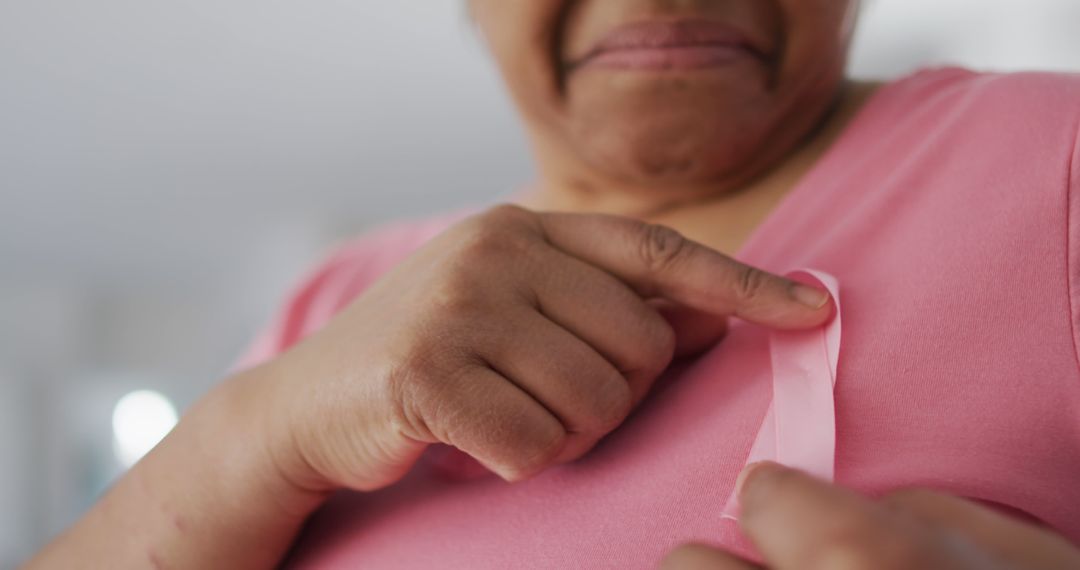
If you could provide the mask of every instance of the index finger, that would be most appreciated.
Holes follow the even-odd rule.
[[[549,243],[566,253],[602,269],[628,284],[644,297],[662,297],[684,306],[710,314],[739,317],[748,321],[780,329],[810,328],[825,323],[831,314],[830,297],[826,291],[762,271],[684,237],[673,229],[620,217],[590,214],[548,213],[539,215],[541,228]]]

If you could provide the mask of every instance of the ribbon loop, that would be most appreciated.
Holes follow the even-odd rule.
[[[834,398],[841,334],[839,284],[832,275],[813,270],[800,270],[787,275],[793,278],[804,277],[830,291],[836,307],[835,318],[824,327],[803,331],[774,331],[769,339],[773,382],[773,399],[749,455],[747,465],[763,461],[774,461],[806,472],[828,481],[834,479],[836,435]],[[738,496],[733,492],[722,513],[725,518],[737,519],[739,515]]]

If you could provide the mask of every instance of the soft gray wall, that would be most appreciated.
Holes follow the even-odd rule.
[[[131,388],[156,387],[184,406],[215,381],[286,288],[331,240],[390,217],[429,212],[502,194],[529,179],[530,165],[513,113],[463,14],[460,1],[400,0],[389,2],[238,0],[223,2],[104,0],[0,0],[0,567],[8,566],[78,514],[117,470],[109,451],[108,416],[117,397]],[[1076,68],[1080,62],[1080,3],[1073,0],[869,0],[852,65],[857,75],[892,76],[928,62],[951,60],[991,68]]]

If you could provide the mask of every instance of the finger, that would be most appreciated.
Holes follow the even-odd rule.
[[[809,570],[838,568],[853,569],[933,568],[940,569],[997,568],[988,557],[957,536],[931,533],[879,505],[848,490],[828,484],[801,472],[768,463],[753,466],[740,478],[741,526],[757,547],[771,568]]]
[[[634,405],[629,383],[616,368],[587,344],[565,329],[535,311],[522,309],[504,319],[505,332],[499,336],[500,340],[481,353],[492,367],[532,397],[560,420],[567,433],[567,440],[558,461],[571,461],[586,453],[602,438],[623,423]]]
[[[784,329],[807,328],[824,324],[832,313],[827,292],[761,271],[683,237],[672,229],[619,217],[582,214],[549,213],[539,215],[539,224],[545,236],[555,247],[613,274],[631,285],[644,297],[663,297],[688,307],[712,314],[736,316],[760,324]]]
[[[663,299],[651,299],[648,304],[660,313],[661,317],[672,327],[676,334],[675,358],[684,358],[698,355],[711,348],[725,336],[728,329],[728,320],[726,316],[709,314],[687,308]]]
[[[1065,568],[1080,568],[1080,550],[1063,538],[1046,529],[1010,518],[979,504],[948,495],[920,490],[896,492],[883,501],[896,510],[906,513],[927,524],[957,532],[992,555],[1012,565],[1033,570]]]
[[[423,421],[438,441],[451,445],[473,457],[486,467],[508,481],[519,481],[535,475],[552,463],[561,452],[567,436],[561,422],[533,398],[503,376],[483,365],[478,364],[468,368],[456,378],[448,379],[424,398]]]
[[[849,491],[828,485],[805,474],[770,463],[762,463],[746,468],[737,484],[741,507],[740,525],[770,564],[779,568],[795,568],[809,560],[818,560],[827,555],[821,551],[832,547],[838,537],[852,536],[850,531],[864,527],[870,522],[879,522],[870,502]]]
[[[690,544],[678,548],[671,552],[663,561],[661,565],[662,570],[753,570],[761,568],[729,554],[705,545],[695,544]]]
[[[669,365],[675,350],[677,334],[668,322],[624,283],[604,271],[555,249],[537,265],[548,269],[538,272],[531,280],[537,309],[546,317],[574,334],[606,359],[624,376],[630,387],[635,405],[644,399],[652,383]]]

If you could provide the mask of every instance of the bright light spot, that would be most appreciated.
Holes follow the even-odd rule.
[[[114,437],[114,451],[118,460],[126,468],[131,467],[165,437],[178,421],[177,411],[172,403],[163,395],[154,391],[142,390],[127,394],[118,401],[113,412],[112,422]]]

